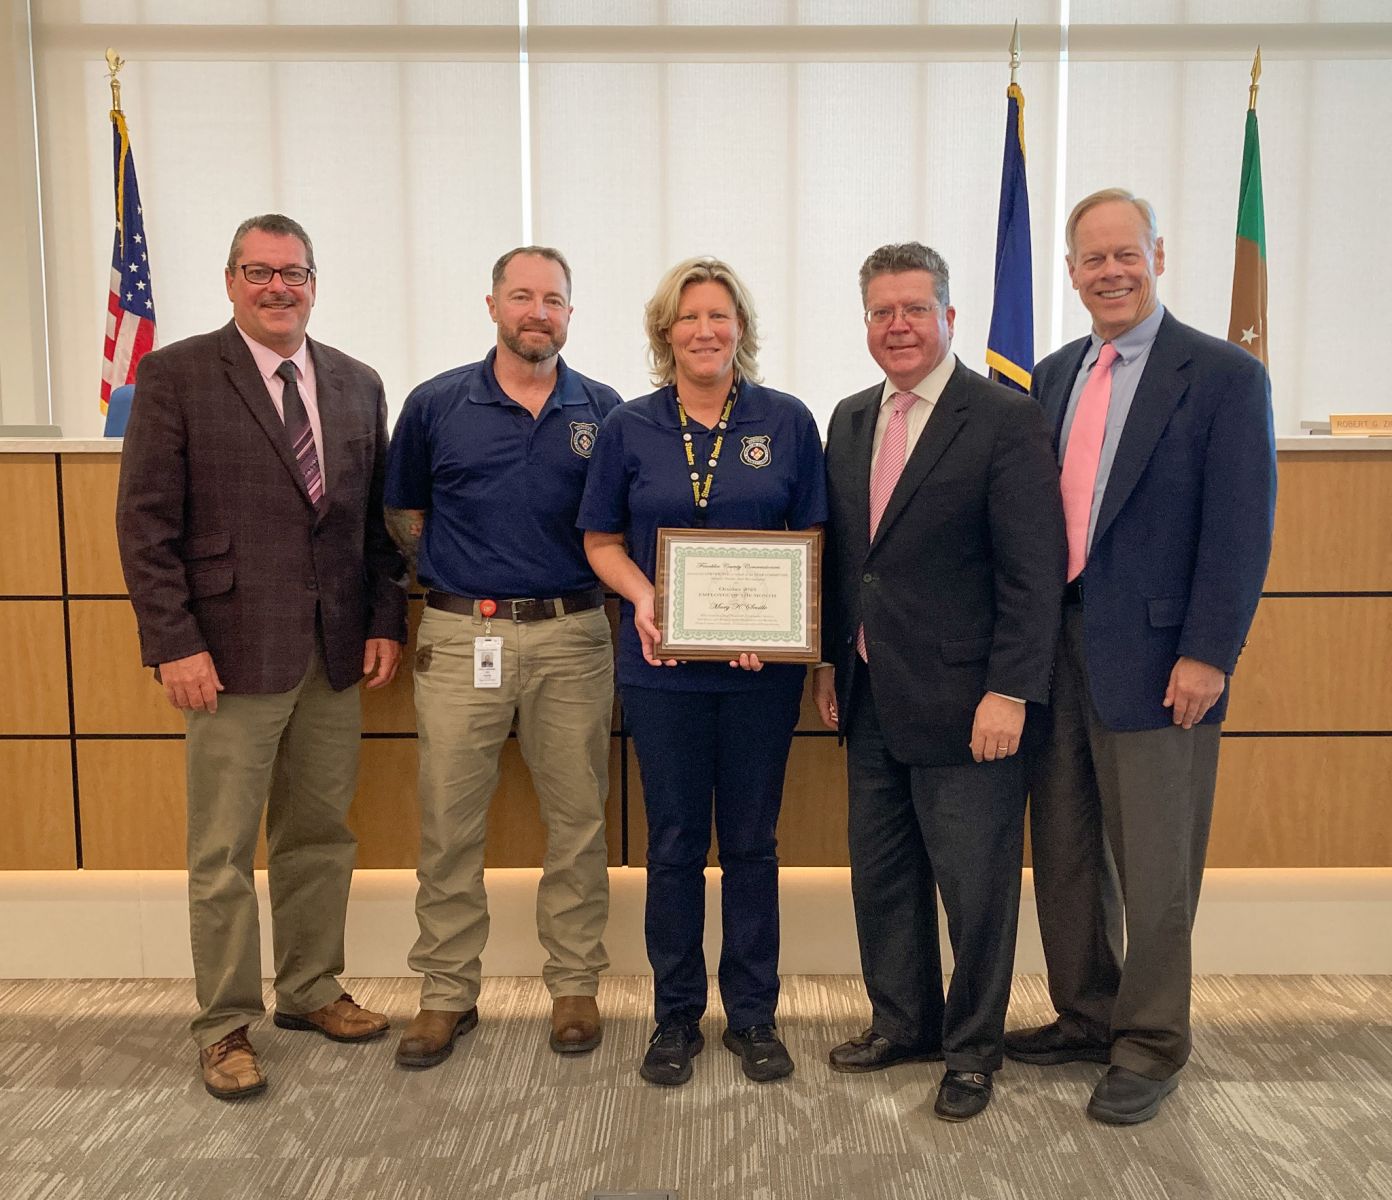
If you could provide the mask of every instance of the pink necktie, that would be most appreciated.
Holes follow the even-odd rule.
[[[1087,540],[1093,499],[1111,393],[1111,368],[1118,355],[1115,346],[1108,342],[1102,345],[1099,355],[1079,397],[1069,435],[1061,472],[1061,487],[1068,547],[1067,579],[1071,581],[1081,574],[1087,558]]]
[[[874,540],[878,527],[906,464],[908,435],[907,412],[920,398],[915,392],[899,391],[890,396],[893,410],[876,459],[871,477],[869,495],[869,525],[870,541]],[[857,649],[863,661],[868,661],[863,625],[857,630]]]

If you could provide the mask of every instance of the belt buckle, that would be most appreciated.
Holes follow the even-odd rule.
[[[519,614],[519,607],[529,605],[535,602],[535,598],[516,598],[508,601],[510,608],[510,614],[511,620],[515,623],[521,623],[523,619]]]

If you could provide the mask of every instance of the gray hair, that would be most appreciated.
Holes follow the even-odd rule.
[[[759,344],[756,313],[748,290],[729,265],[715,258],[707,256],[687,259],[675,265],[663,277],[645,307],[645,328],[648,338],[652,381],[661,386],[675,382],[675,354],[667,337],[676,320],[683,290],[690,284],[714,282],[724,286],[731,296],[742,331],[736,350],[734,369],[739,377],[754,382],[760,382],[757,359]]]
[[[1149,201],[1136,196],[1128,190],[1118,187],[1113,187],[1097,191],[1085,197],[1074,206],[1065,224],[1065,240],[1069,257],[1075,253],[1076,229],[1081,218],[1093,208],[1105,203],[1120,202],[1131,204],[1141,217],[1144,231],[1151,249],[1157,244],[1159,236],[1155,211]]]
[[[949,284],[949,270],[945,261],[938,252],[918,242],[909,242],[900,244],[885,244],[870,254],[860,268],[859,279],[862,304],[865,304],[869,285],[874,278],[886,274],[898,274],[911,271],[925,271],[933,275],[936,300],[945,308],[950,305]]]
[[[495,294],[505,274],[507,266],[516,257],[524,255],[540,257],[552,261],[561,267],[565,279],[567,296],[570,296],[572,289],[572,275],[570,266],[562,253],[553,247],[537,245],[518,246],[503,254],[494,265],[492,271],[492,288]]]
[[[227,262],[227,269],[230,273],[235,270],[246,235],[254,230],[278,236],[291,236],[300,240],[305,248],[309,268],[316,269],[312,242],[306,231],[297,221],[278,213],[269,213],[248,218],[239,225],[232,239]]]

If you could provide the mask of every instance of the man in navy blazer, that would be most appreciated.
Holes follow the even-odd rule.
[[[1044,408],[1062,469],[1070,564],[1052,691],[1052,730],[1031,768],[1031,834],[1036,896],[1056,1021],[1006,1035],[1007,1055],[1036,1065],[1088,1060],[1111,1064],[1087,1106],[1089,1115],[1108,1124],[1134,1124],[1151,1118],[1174,1086],[1190,1051],[1191,934],[1204,865],[1228,686],[1261,593],[1272,541],[1276,477],[1269,379],[1261,362],[1244,350],[1183,325],[1158,303],[1155,283],[1165,266],[1152,206],[1121,189],[1106,189],[1080,201],[1065,225],[1070,279],[1093,319],[1093,334],[1063,347],[1036,366],[1032,390]]]

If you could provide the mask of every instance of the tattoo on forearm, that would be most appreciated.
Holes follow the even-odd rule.
[[[423,510],[389,508],[385,509],[386,524],[390,534],[406,559],[412,573],[416,571],[419,541],[422,534],[425,514]]]

